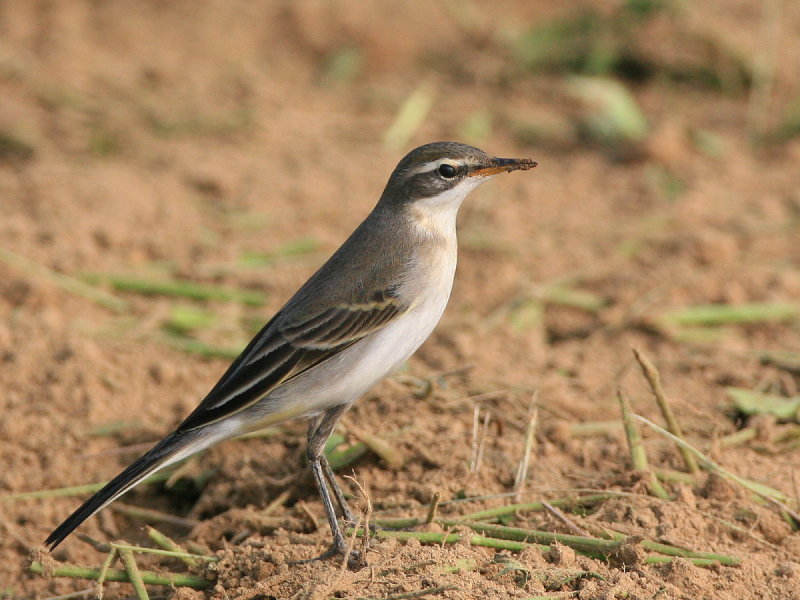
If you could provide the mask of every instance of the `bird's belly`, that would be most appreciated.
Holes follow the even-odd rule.
[[[282,397],[305,396],[303,402],[312,410],[319,410],[339,404],[351,402],[395,370],[414,353],[430,334],[441,317],[444,306],[409,311],[394,322],[328,361],[307,373],[307,377],[298,377],[297,381],[276,392]]]
[[[441,294],[427,302],[422,302],[385,327],[276,389],[241,416],[252,425],[252,419],[266,423],[272,423],[296,416],[315,414],[331,407],[352,402],[400,366],[425,341],[441,318],[449,296],[449,289],[447,294]]]

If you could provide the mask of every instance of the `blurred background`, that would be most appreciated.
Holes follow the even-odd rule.
[[[676,0],[364,2],[326,1],[72,1],[0,2],[0,461],[0,494],[45,489],[109,478],[134,454],[102,454],[120,446],[140,449],[175,425],[200,400],[235,354],[373,207],[395,163],[414,146],[436,140],[465,141],[498,156],[530,156],[540,162],[535,172],[497,178],[472,194],[459,215],[460,265],[450,306],[437,332],[397,377],[376,389],[351,415],[352,423],[395,438],[407,457],[420,457],[428,446],[453,456],[452,464],[425,455],[430,470],[397,476],[374,458],[361,465],[376,496],[427,502],[434,488],[443,492],[504,493],[511,487],[534,389],[540,406],[539,462],[529,476],[531,487],[606,487],[626,464],[624,439],[612,425],[599,438],[579,441],[571,425],[617,417],[616,387],[629,389],[637,412],[658,415],[629,351],[632,345],[648,352],[659,367],[690,435],[699,445],[763,422],[783,433],[796,426],[791,403],[800,399],[800,3],[783,0],[698,2]],[[300,442],[302,427],[290,428],[275,440],[243,443],[234,451],[202,458],[222,473],[187,501],[160,491],[162,507],[209,516],[236,506],[270,503],[281,490],[260,484]],[[22,558],[78,500],[14,503],[2,545]],[[789,494],[797,458],[785,453],[777,463],[747,446],[725,456],[746,476],[765,476]],[[0,568],[12,594],[56,593],[81,584],[31,580],[17,562]],[[473,420],[491,418],[482,472],[470,462]],[[781,414],[739,401],[732,388],[766,395],[789,411]],[[408,402],[430,418],[430,430],[409,432]],[[422,479],[429,481],[409,491],[395,479]],[[92,556],[73,542],[65,558]],[[773,543],[792,538],[790,525],[784,524]],[[235,474],[256,460],[251,480]],[[676,455],[663,447],[658,455],[667,465]],[[152,503],[152,491],[137,492],[143,504]],[[316,507],[314,494],[298,495]]]

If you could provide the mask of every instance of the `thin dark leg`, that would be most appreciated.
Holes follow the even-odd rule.
[[[347,522],[351,523],[355,523],[355,518],[347,503],[343,493],[324,453],[320,452],[320,458],[321,464],[326,478],[329,483],[342,515]],[[324,418],[326,418],[327,412],[319,415],[309,422],[308,433],[308,442],[309,448],[312,444],[312,440]],[[345,407],[334,420],[333,425],[335,425],[340,417],[347,409]],[[323,450],[326,443],[328,438],[326,438],[323,444]],[[328,437],[331,435],[329,431]]]
[[[324,478],[324,474],[319,459],[312,460],[309,455],[309,462],[315,482],[321,496],[333,538],[333,544],[330,549],[315,559],[311,560],[320,560],[332,557],[346,552],[346,545],[342,531],[337,520],[334,507]]]
[[[335,497],[341,512],[346,522],[353,525],[357,522],[349,507],[345,497],[332,470],[326,457],[323,452],[321,459],[321,465]]]
[[[324,447],[336,424],[349,406],[343,405],[329,409],[312,421],[309,426],[307,456],[308,462],[317,487],[320,494],[332,534],[333,544],[330,549],[317,558],[310,560],[321,560],[346,553],[346,543],[337,519],[333,502],[325,478],[327,473],[330,477],[336,498],[343,512],[346,519],[352,519],[352,514],[348,509],[342,493],[324,456]],[[358,557],[355,552],[348,558],[348,562],[352,567],[358,564]]]
[[[322,456],[322,464],[326,477],[330,483],[340,509],[346,523],[355,527],[358,521],[350,509],[342,491],[324,453]],[[369,523],[369,530],[373,532],[379,531],[379,527],[372,523]]]

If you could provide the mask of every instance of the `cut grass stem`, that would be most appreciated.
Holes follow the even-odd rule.
[[[414,539],[424,544],[454,544],[465,540],[469,545],[487,547],[500,550],[521,551],[527,548],[535,548],[542,552],[547,551],[550,547],[540,544],[493,538],[477,534],[468,534],[468,538],[464,534],[454,533],[423,532],[380,530],[373,535],[379,538],[392,538],[400,540],[407,540]]]
[[[789,321],[800,318],[800,303],[754,303],[733,305],[725,304],[715,304],[691,306],[664,314],[660,320],[669,325],[673,324],[683,326],[715,326],[731,324],[740,324]]]
[[[570,435],[577,437],[590,437],[609,434],[619,431],[622,427],[622,423],[618,420],[613,421],[590,421],[570,424],[569,429]]]
[[[532,512],[540,512],[545,510],[544,504],[540,501],[531,503],[520,503],[469,513],[461,517],[462,520],[482,521],[501,518],[519,513]],[[569,496],[546,501],[552,506],[563,508],[569,508],[577,506],[589,506],[608,499],[619,496],[619,493],[609,492],[579,496]]]
[[[632,462],[634,469],[641,472],[645,475],[648,488],[654,496],[664,499],[669,499],[669,495],[663,487],[653,471],[650,470],[640,431],[633,418],[634,416],[627,398],[619,389],[617,394],[621,409],[624,428],[630,451]]]
[[[150,523],[165,523],[188,530],[193,528],[200,522],[196,520],[180,517],[152,509],[135,506],[119,502],[114,502],[109,508],[114,511],[127,517],[144,521]]]
[[[753,428],[745,428],[720,438],[717,443],[720,448],[730,448],[747,442],[753,439],[757,436],[757,431]]]
[[[558,542],[590,556],[601,557],[612,554],[618,551],[623,542],[616,540],[606,540],[569,534],[565,534],[536,530],[532,530],[480,522],[444,519],[440,519],[439,523],[446,527],[465,526],[481,534],[485,534],[495,538],[537,544],[546,549],[554,542]]]
[[[102,600],[102,586],[107,577],[107,573],[114,563],[118,556],[117,550],[115,548],[111,548],[102,564],[96,581],[97,591],[97,597]]]
[[[397,448],[384,439],[374,435],[362,428],[355,426],[351,422],[347,422],[343,427],[347,431],[364,443],[367,447],[387,464],[391,468],[395,470],[401,469],[405,462],[404,458]]]
[[[108,481],[51,489],[0,495],[0,502],[4,502],[31,499],[47,499],[51,498],[75,496],[94,493],[103,488],[108,483]],[[145,479],[143,483],[156,483],[163,482],[169,479],[175,470],[173,469],[162,470]]]
[[[464,521],[494,521],[520,513],[533,512],[540,512],[546,510],[542,501],[538,502],[513,504],[471,513],[458,517]],[[590,506],[604,500],[620,496],[619,492],[609,492],[582,496],[571,496],[553,499],[548,501],[549,505],[563,508],[582,507]],[[425,519],[421,519],[414,517],[386,517],[373,520],[376,525],[392,529],[398,529],[414,527],[425,523]],[[439,502],[440,506],[446,503]]]
[[[86,299],[111,310],[122,313],[128,310],[127,302],[103,290],[98,289],[84,282],[59,272],[53,270],[41,264],[3,248],[0,248],[0,261],[27,274],[54,285],[67,292]]]
[[[174,556],[190,567],[199,565],[203,560],[210,562],[210,557],[201,559],[195,555],[188,553],[169,537],[151,526],[146,526],[147,534],[150,539],[164,550],[174,552]]]
[[[121,556],[123,551],[128,552],[133,552],[158,555],[183,559],[191,559],[196,561],[213,562],[219,562],[218,557],[193,554],[179,550],[177,551],[123,544],[112,542],[111,547],[117,549]]]
[[[532,400],[525,435],[523,449],[523,454],[517,468],[513,489],[516,494],[516,500],[519,500],[524,489],[527,478],[531,454],[533,449],[538,421],[538,408],[536,405],[536,393]]]
[[[795,512],[783,504],[790,499],[781,492],[764,484],[758,483],[739,476],[723,468],[701,452],[689,444],[644,417],[637,415],[632,416],[642,423],[653,429],[660,434],[680,445],[687,447],[699,460],[701,465],[708,470],[716,472],[722,476],[738,484],[759,496],[776,503],[782,508],[794,516]]]
[[[683,440],[684,436],[681,427],[667,399],[662,386],[660,374],[652,362],[636,348],[632,348],[633,354],[639,364],[643,374],[649,385],[656,401],[667,425],[667,430]],[[682,446],[677,447],[682,456],[688,472],[691,474],[697,474],[699,470],[696,460],[692,453]]]
[[[404,147],[421,125],[433,106],[437,95],[435,86],[428,80],[423,80],[405,100],[399,108],[392,123],[385,132],[383,138],[383,146],[391,151]]]
[[[149,596],[146,589],[139,570],[132,552],[130,549],[118,547],[117,549],[124,565],[130,581],[139,600],[149,600]]]
[[[204,301],[221,301],[236,302],[250,306],[262,306],[266,300],[266,296],[261,292],[253,290],[239,289],[200,284],[192,281],[169,279],[147,278],[134,276],[96,273],[87,273],[82,276],[86,282],[93,285],[106,284],[118,291],[137,293],[143,295],[155,295],[179,297]]]
[[[159,573],[148,571],[138,571],[143,584],[182,587],[189,587],[200,590],[210,588],[214,583],[201,577],[189,574]],[[56,577],[68,577],[95,580],[99,579],[102,569],[82,567],[76,565],[62,564],[51,570],[47,569],[47,574]],[[129,574],[124,570],[114,569],[106,569],[105,574],[105,581],[130,582]],[[40,561],[33,561],[29,569],[32,573],[45,574],[45,569]]]
[[[639,542],[642,548],[660,554],[669,556],[711,561],[727,566],[737,566],[741,563],[741,559],[726,555],[704,552],[696,552],[646,539]],[[623,541],[628,537],[624,534],[605,528],[614,540]]]
[[[529,548],[534,548],[541,552],[548,551],[552,543],[556,541],[572,548],[582,554],[594,558],[605,560],[616,553],[626,542],[628,538],[616,532],[610,532],[615,539],[608,540],[480,523],[466,523],[462,521],[441,519],[436,521],[444,526],[464,526],[482,532],[478,534],[446,533],[381,530],[372,534],[380,539],[391,538],[402,540],[414,539],[424,544],[452,544],[464,541],[470,545],[517,552]],[[644,560],[645,564],[663,564],[679,558],[688,560],[698,566],[710,566],[717,565],[736,566],[741,563],[740,559],[720,554],[695,552],[655,542],[645,540],[640,542],[643,548],[657,552],[661,556],[649,556]],[[481,535],[490,532],[492,536]]]

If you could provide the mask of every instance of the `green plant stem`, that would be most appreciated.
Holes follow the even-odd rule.
[[[679,438],[683,439],[684,437],[681,427],[667,399],[661,383],[660,374],[653,363],[637,349],[633,347],[633,353],[642,370],[644,376],[650,386],[653,395],[666,422],[668,431]],[[696,474],[700,472],[695,458],[692,453],[682,446],[677,447],[682,456],[688,472],[691,474]]]
[[[493,538],[477,534],[470,534],[426,532],[415,532],[401,531],[379,530],[373,534],[380,539],[391,538],[402,540],[414,539],[426,544],[452,544],[463,540],[474,546],[480,546],[503,550],[521,551],[527,548],[536,548],[542,553],[550,548],[540,544]],[[353,531],[349,530],[348,535]]]
[[[545,286],[539,291],[541,297],[546,303],[559,305],[578,309],[591,313],[597,313],[608,303],[607,299],[593,293],[568,287],[563,285],[554,284]]]
[[[96,579],[98,588],[101,588],[102,584],[106,579],[107,573],[116,559],[118,554],[116,548],[111,548],[108,553],[99,571],[97,579]]]
[[[424,80],[417,87],[405,100],[398,110],[392,123],[385,132],[383,138],[384,147],[388,149],[398,149],[406,145],[408,141],[418,129],[433,106],[436,95],[436,89],[429,80]]]
[[[753,428],[745,428],[740,430],[719,439],[718,444],[720,448],[730,448],[747,442],[756,437],[757,431]]]
[[[425,521],[426,524],[430,524],[435,520],[438,507],[441,497],[440,491],[436,491],[433,495]]]
[[[415,527],[425,522],[425,519],[422,519],[414,517],[385,517],[383,518],[373,518],[372,522],[379,527],[387,529],[395,529],[393,530],[405,529]]]
[[[690,485],[696,483],[696,478],[694,475],[681,471],[671,469],[659,468],[654,468],[653,471],[659,480],[667,482],[676,482],[690,484]]]
[[[721,554],[702,552],[695,552],[681,548],[649,540],[641,540],[640,545],[644,549],[664,555],[683,558],[710,561],[728,566],[737,566],[741,563],[741,559]],[[623,541],[627,538],[621,533],[606,529],[614,540]]]
[[[127,517],[142,520],[151,523],[165,523],[185,529],[190,530],[200,522],[196,520],[180,517],[152,509],[134,506],[119,502],[116,502],[110,506],[111,510]]]
[[[670,564],[680,557],[670,556],[651,555],[645,558],[642,562],[647,565],[662,564]],[[703,567],[713,567],[718,565],[721,563],[717,560],[702,558],[694,558],[690,557],[684,559],[696,566]]]
[[[760,496],[767,498],[780,504],[788,501],[787,496],[780,491],[763,484],[746,479],[728,471],[717,464],[712,460],[701,452],[683,440],[675,436],[661,427],[642,416],[638,415],[633,415],[633,417],[679,445],[683,445],[691,451],[699,460],[701,465],[708,470],[714,471]]]
[[[521,503],[470,513],[462,516],[461,519],[475,521],[481,521],[495,519],[502,517],[519,513],[532,512],[540,512],[546,510],[542,502],[534,502],[532,503]],[[551,505],[560,508],[568,508],[576,506],[590,506],[602,501],[619,496],[619,494],[612,492],[607,493],[601,493],[582,496],[571,496],[553,499],[546,501]]]
[[[172,586],[179,587],[188,587],[201,590],[211,587],[213,583],[203,578],[194,575],[170,573],[166,574],[147,571],[139,571],[143,583],[150,585]],[[82,567],[74,565],[64,564],[46,572],[55,577],[67,577],[97,580],[101,573],[101,569]],[[127,571],[115,569],[108,569],[105,573],[105,581],[130,582]],[[32,573],[44,574],[45,570],[40,562],[34,560],[29,569]]]
[[[130,581],[139,600],[149,600],[149,596],[146,589],[131,549],[116,547],[119,553],[129,577]]]
[[[358,442],[342,450],[337,449],[330,452],[327,456],[331,468],[335,471],[344,467],[354,462],[368,451],[368,446],[363,442]]]
[[[495,521],[507,516],[529,512],[540,512],[546,510],[542,502],[513,504],[471,513],[459,517],[460,520],[469,521]],[[552,507],[567,508],[579,506],[590,506],[607,499],[620,496],[617,492],[604,493],[581,496],[572,496],[559,498],[547,501]],[[402,529],[414,527],[425,523],[425,519],[413,517],[387,517],[374,519],[374,523],[381,527],[392,529]]]
[[[146,529],[148,537],[156,544],[165,550],[173,552],[179,553],[176,557],[189,566],[196,566],[201,562],[196,558],[187,553],[172,539],[153,527],[148,525]]]
[[[405,461],[401,453],[391,444],[386,440],[372,434],[364,429],[358,427],[348,422],[346,425],[342,424],[343,429],[357,438],[366,445],[366,447],[380,458],[391,468],[396,470],[401,469]]]
[[[800,318],[800,304],[796,303],[755,303],[735,305],[723,304],[716,304],[691,306],[664,314],[661,319],[668,324],[674,324],[686,326],[713,326],[717,325],[788,321]]]
[[[668,499],[669,495],[663,487],[658,479],[649,467],[646,453],[639,429],[633,418],[633,412],[626,396],[619,389],[617,395],[621,409],[624,428],[630,451],[633,467],[638,471],[644,473],[647,479],[647,485],[652,495],[664,499]]]
[[[762,364],[771,364],[777,367],[795,374],[800,374],[800,352],[784,351],[763,351],[757,353]]]
[[[500,550],[521,551],[527,548],[534,548],[541,552],[549,551],[549,545],[555,541],[571,547],[582,554],[595,558],[604,559],[620,550],[627,537],[617,532],[609,532],[614,540],[606,540],[556,533],[507,527],[481,523],[465,523],[455,520],[438,520],[441,525],[466,526],[496,536],[492,537],[476,534],[395,531],[382,530],[372,534],[380,539],[391,538],[402,540],[414,539],[424,544],[450,544],[465,541],[471,545],[492,548]],[[668,563],[679,558],[688,560],[698,566],[709,566],[721,564],[727,566],[736,566],[741,564],[741,559],[721,554],[694,552],[648,540],[644,540],[640,543],[643,548],[661,554],[645,557],[644,564],[659,564]],[[536,540],[531,542],[524,540]]]
[[[574,423],[569,426],[570,435],[576,437],[588,437],[606,435],[618,431],[622,429],[622,423],[618,420],[613,421],[591,421]]]
[[[518,528],[492,524],[440,519],[439,523],[445,526],[463,525],[479,532],[503,539],[511,539],[524,542],[531,541],[543,544],[561,543],[581,552],[591,555],[609,555],[617,551],[628,538],[624,534],[606,530],[612,539],[605,540],[581,536]],[[662,554],[679,557],[712,560],[728,566],[735,566],[741,563],[740,559],[720,554],[701,552],[695,552],[649,540],[641,540],[640,544],[644,549]]]
[[[40,490],[10,494],[0,495],[0,502],[15,501],[29,499],[44,499],[82,495],[96,492],[103,488],[108,482],[105,481],[93,483],[46,490]],[[143,483],[158,483],[168,480],[173,473],[174,469],[167,470],[158,472],[146,479]]]
[[[102,290],[97,289],[79,280],[53,270],[4,248],[0,248],[0,261],[12,267],[55,285],[68,293],[87,299],[99,305],[117,312],[127,312],[128,304],[122,299]]]
[[[111,542],[111,547],[115,548],[121,553],[125,551],[149,554],[153,554],[182,559],[191,559],[196,561],[215,562],[219,561],[218,557],[193,554],[178,550],[170,550],[164,549],[143,547],[139,546],[115,543]]]
[[[157,295],[183,297],[195,300],[236,302],[250,306],[262,306],[266,300],[265,294],[253,290],[233,289],[195,283],[191,281],[167,279],[148,279],[133,276],[95,273],[88,273],[83,276],[89,284],[107,284],[119,291],[131,292],[146,295]]]
[[[518,528],[472,521],[441,519],[437,521],[444,526],[452,527],[457,526],[465,526],[480,533],[506,540],[513,540],[521,542],[543,544],[546,549],[552,542],[558,542],[591,556],[609,555],[617,552],[624,542],[620,540],[605,540],[581,536]]]

